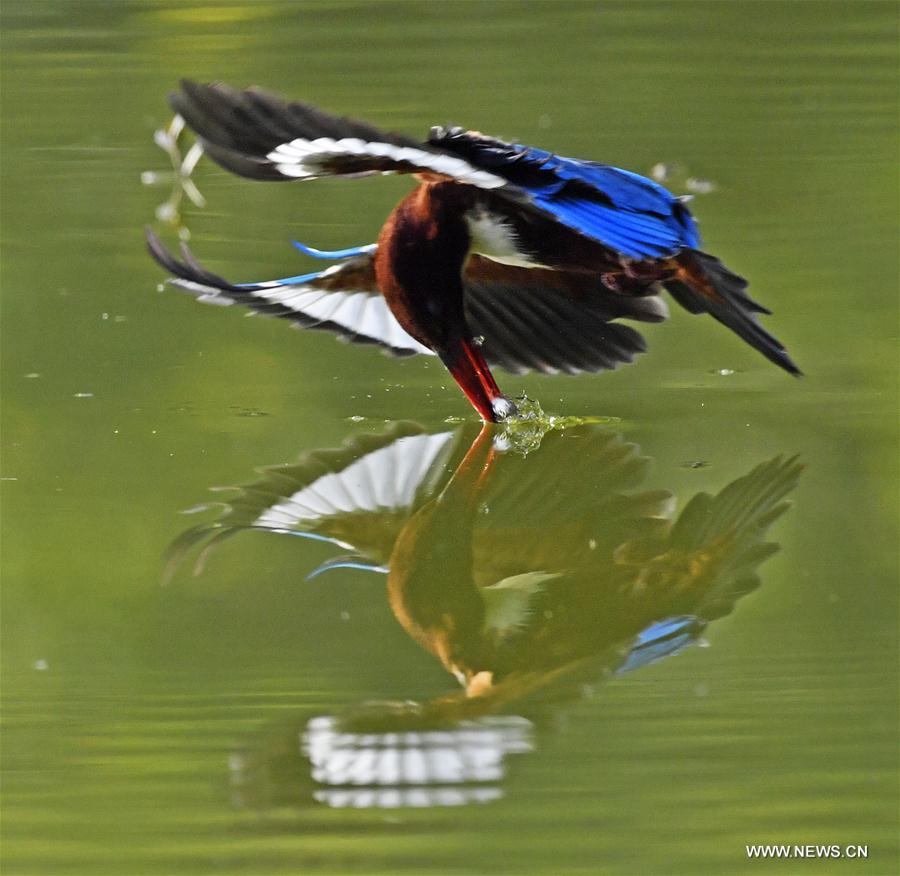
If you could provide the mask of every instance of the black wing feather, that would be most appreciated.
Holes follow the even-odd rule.
[[[360,120],[331,115],[302,102],[286,102],[260,89],[254,88],[240,91],[222,83],[202,84],[184,79],[181,92],[173,92],[169,97],[172,108],[183,117],[200,139],[206,152],[223,167],[240,175],[262,180],[283,181],[293,179],[282,174],[267,156],[280,145],[296,139],[313,140],[324,137],[334,139],[352,138],[431,151],[428,147],[413,139],[396,133],[382,131]]]
[[[466,276],[464,305],[472,335],[483,337],[482,351],[487,361],[519,375],[529,372],[574,374],[613,369],[647,349],[643,338],[634,328],[612,321],[621,318],[655,323],[665,318],[665,310],[656,296],[634,298],[614,293],[592,278],[559,271],[542,271],[514,268],[473,258],[471,264],[477,266]],[[151,255],[176,278],[173,284],[206,300],[233,301],[263,314],[287,319],[302,327],[329,330],[354,343],[377,343],[395,355],[409,355],[417,350],[394,346],[331,320],[315,318],[258,294],[266,285],[235,286],[202,266],[185,245],[179,260],[148,229],[147,242]],[[354,290],[379,295],[371,268],[372,253],[343,261],[340,270],[354,273]]]
[[[519,375],[532,371],[551,374],[561,372],[572,374],[613,369],[620,364],[630,362],[647,347],[643,337],[630,326],[612,322],[610,302],[600,293],[586,300],[566,299],[557,288],[470,281],[466,284],[465,303],[468,321],[474,334],[484,338],[481,350],[487,361]],[[635,307],[632,312],[615,314],[643,321],[658,321],[658,312],[648,319],[647,312]],[[606,291],[606,296],[612,297],[616,294]]]

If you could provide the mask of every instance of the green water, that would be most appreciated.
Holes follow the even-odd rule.
[[[6,1],[3,5],[3,710],[3,874],[543,873],[674,874],[897,872],[897,6],[892,3],[85,3]],[[448,121],[645,172],[664,161],[716,186],[694,202],[708,248],[751,279],[754,293],[775,312],[765,320],[808,375],[793,381],[716,323],[680,312],[645,331],[651,353],[617,373],[569,378],[497,376],[509,394],[525,392],[553,414],[602,420],[551,433],[524,457],[496,434],[480,438],[465,400],[436,362],[399,360],[157,290],[162,275],[143,250],[142,233],[170,188],[141,184],[141,173],[168,168],[151,135],[169,119],[163,96],[183,76],[262,85],[411,134]],[[184,208],[193,248],[214,270],[238,281],[310,271],[289,238],[326,248],[368,243],[409,182],[396,178],[274,187],[236,179],[202,161],[193,176],[208,206]],[[238,532],[212,549],[195,577],[196,544],[161,587],[164,554],[179,534],[206,523],[245,526],[323,473],[344,471],[387,447],[393,463],[374,471],[368,488],[399,497],[395,508],[280,527],[339,539],[344,546],[271,532]],[[421,775],[415,788],[340,778],[327,757],[391,759],[402,742],[493,765],[466,784]],[[867,860],[748,861],[747,843],[867,845]],[[679,654],[651,662],[639,633],[666,617],[686,618]],[[230,517],[213,507],[183,517],[179,512],[219,498],[208,487],[269,482],[240,499]],[[305,580],[319,564],[344,553],[391,573],[339,567]],[[726,491],[710,515],[684,515],[692,497]],[[779,456],[801,458],[805,471],[756,469]],[[451,673],[477,667],[468,700]],[[746,476],[769,477],[771,509]],[[402,436],[444,448],[431,460]],[[717,540],[716,521],[731,521],[733,536]],[[255,468],[286,464],[279,481]]]

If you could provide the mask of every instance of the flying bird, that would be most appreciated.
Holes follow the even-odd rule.
[[[771,313],[747,294],[747,282],[702,249],[698,230],[685,202],[652,180],[621,168],[563,156],[456,127],[434,127],[423,142],[298,102],[286,102],[262,90],[185,81],[169,102],[197,136],[205,152],[224,168],[245,177],[273,182],[402,173],[414,175],[420,184],[391,211],[375,243],[327,253],[296,243],[304,253],[337,262],[323,271],[269,281],[233,284],[204,269],[185,246],[179,260],[148,230],[150,253],[174,276],[170,282],[208,302],[239,303],[305,327],[330,329],[349,341],[376,344],[397,355],[438,355],[483,420],[497,422],[516,414],[516,405],[500,391],[489,367],[494,364],[512,372],[579,373],[613,369],[646,349],[642,336],[621,319],[652,323],[668,317],[662,289],[690,313],[708,313],[788,373],[801,373],[780,342],[763,328],[756,315]]]

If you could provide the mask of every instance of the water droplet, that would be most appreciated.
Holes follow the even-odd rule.
[[[699,194],[707,194],[715,190],[716,186],[712,181],[691,177],[687,179],[685,184],[689,191]]]
[[[658,162],[651,170],[651,176],[658,182],[664,182],[668,181],[670,177],[678,171],[678,165],[674,163]]]
[[[160,221],[169,222],[174,221],[177,217],[177,209],[171,204],[167,202],[157,207],[155,214]]]
[[[173,138],[167,130],[163,129],[157,129],[153,135],[153,140],[155,144],[166,150],[170,148],[173,144]]]

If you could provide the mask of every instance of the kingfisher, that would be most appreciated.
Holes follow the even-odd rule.
[[[228,171],[254,180],[293,181],[392,174],[411,174],[419,183],[390,213],[375,243],[328,252],[294,242],[303,253],[335,262],[323,271],[259,282],[233,284],[205,269],[185,245],[178,259],[148,230],[150,254],[173,276],[169,282],[207,302],[244,305],[304,327],[332,330],[345,340],[378,345],[396,355],[425,354],[439,357],[482,419],[494,423],[516,415],[515,403],[502,393],[490,369],[494,364],[514,373],[582,373],[613,369],[647,349],[643,337],[622,319],[655,324],[669,316],[663,290],[691,314],[707,313],[787,372],[801,374],[782,344],[761,325],[757,315],[771,313],[747,294],[748,282],[702,249],[697,226],[685,202],[656,182],[628,170],[572,158],[454,126],[433,127],[425,141],[382,131],[361,120],[335,116],[303,102],[287,102],[259,88],[240,90],[221,83],[203,84],[185,80],[169,103],[193,131],[206,154]]]

